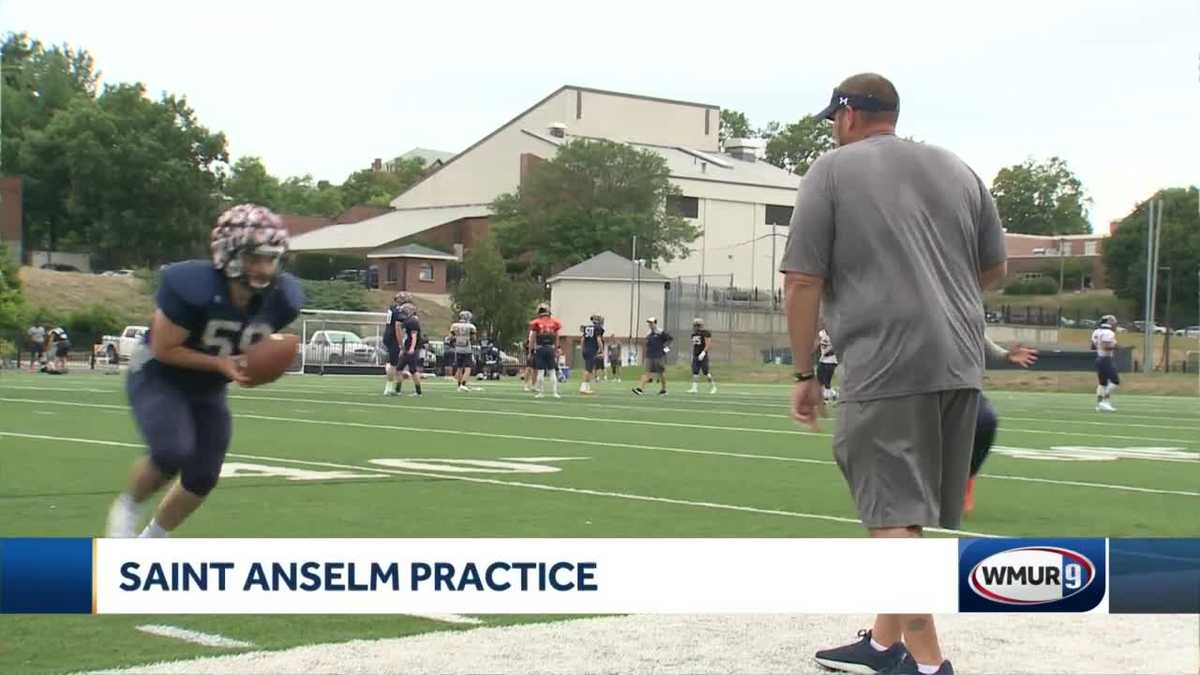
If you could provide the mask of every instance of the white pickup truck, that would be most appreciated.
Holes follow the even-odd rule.
[[[120,336],[103,336],[102,341],[106,348],[110,343],[116,348],[118,356],[121,361],[127,361],[132,354],[136,346],[142,339],[145,334],[149,331],[149,327],[145,326],[126,326]]]

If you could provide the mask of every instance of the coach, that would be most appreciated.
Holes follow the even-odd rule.
[[[785,275],[787,321],[796,368],[792,416],[815,429],[824,411],[821,392],[813,373],[812,350],[821,303],[844,370],[840,412],[834,439],[834,453],[865,527],[873,537],[920,537],[924,527],[958,528],[961,516],[984,365],[984,318],[980,291],[1004,277],[1006,255],[1003,232],[989,189],[963,161],[944,149],[895,136],[900,101],[894,85],[881,75],[866,73],[849,77],[834,90],[830,104],[818,116],[831,121],[837,148],[815,161],[800,184],[781,270]],[[862,631],[857,643],[816,653],[817,662],[831,668],[861,672],[951,674],[951,664],[943,659],[931,615],[878,615],[871,631]],[[887,574],[886,557],[881,557],[880,574]]]

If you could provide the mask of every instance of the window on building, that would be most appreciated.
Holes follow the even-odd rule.
[[[1094,256],[1099,254],[1098,250],[1098,246],[1099,242],[1094,240],[1085,242],[1084,255],[1089,256]]]
[[[398,280],[398,264],[394,262],[389,262],[387,265],[387,282],[394,282]]]
[[[765,224],[770,225],[780,225],[785,226],[790,225],[793,210],[792,206],[773,205],[767,204],[765,212]]]
[[[419,270],[419,281],[430,282],[434,281],[434,274],[433,265],[430,263],[421,263]]]
[[[1019,274],[1019,279],[1022,281],[1033,281],[1042,278],[1046,276],[1043,272],[1024,272]]]
[[[676,195],[672,195],[667,197],[667,206],[668,212],[682,217],[694,219],[698,218],[699,206],[699,201],[697,197],[691,197]]]

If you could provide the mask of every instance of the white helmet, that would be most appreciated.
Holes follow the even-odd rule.
[[[459,312],[459,319],[461,322],[468,323],[472,321],[473,317],[472,312],[465,310]]]

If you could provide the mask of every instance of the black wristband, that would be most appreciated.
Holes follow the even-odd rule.
[[[805,382],[814,378],[816,374],[811,370],[803,373],[799,372],[794,373],[794,377],[796,382]]]

